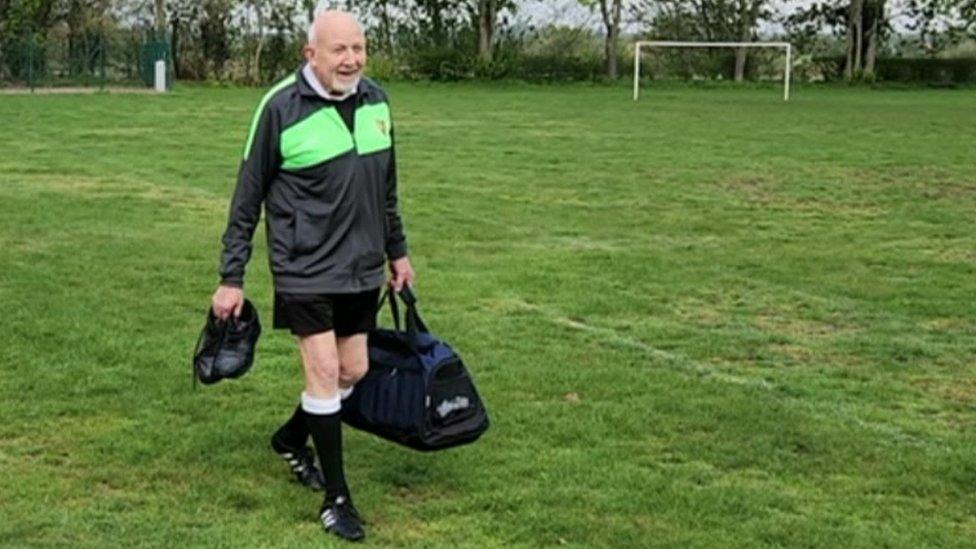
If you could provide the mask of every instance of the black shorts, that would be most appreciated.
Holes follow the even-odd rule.
[[[376,327],[376,314],[380,288],[359,293],[345,294],[308,294],[276,293],[274,300],[274,311],[273,328],[278,329],[289,329],[293,335],[304,336],[334,330],[337,337],[344,337],[367,332]]]

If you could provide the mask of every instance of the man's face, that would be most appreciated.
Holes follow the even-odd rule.
[[[352,90],[362,75],[366,62],[366,49],[365,38],[358,25],[345,21],[332,21],[316,28],[316,44],[305,47],[305,56],[317,77],[327,90],[334,93],[344,93]]]

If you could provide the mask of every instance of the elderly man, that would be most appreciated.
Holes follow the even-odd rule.
[[[342,464],[341,401],[368,369],[366,334],[374,326],[379,292],[386,279],[384,265],[387,261],[393,277],[388,284],[398,291],[414,279],[397,205],[396,173],[391,120],[385,92],[362,74],[367,57],[363,31],[351,15],[336,11],[318,12],[309,30],[303,69],[276,84],[261,100],[251,124],[230,209],[220,268],[221,282],[212,299],[214,313],[221,319],[240,314],[243,302],[243,277],[262,203],[265,208],[269,261],[274,281],[274,328],[290,330],[296,337],[304,369],[304,391],[294,415],[272,435],[271,446],[290,466],[298,482],[326,492],[319,517],[326,531],[353,541],[365,537],[360,518],[352,503]],[[322,470],[317,469],[306,441],[311,434]]]

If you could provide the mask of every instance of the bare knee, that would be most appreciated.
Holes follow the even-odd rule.
[[[337,387],[339,379],[339,363],[337,357],[319,357],[314,360],[307,360],[305,364],[306,376],[314,388],[334,390]]]
[[[355,384],[367,374],[368,367],[367,334],[357,334],[352,336],[337,338],[337,346],[340,363],[339,383],[342,388],[349,388]]]
[[[368,369],[368,363],[364,356],[362,359],[347,360],[341,364],[339,375],[339,385],[345,389],[354,385],[364,377]]]
[[[333,394],[338,388],[340,362],[334,338],[330,332],[326,334],[317,334],[298,339],[305,373],[306,389],[316,396],[327,396]]]

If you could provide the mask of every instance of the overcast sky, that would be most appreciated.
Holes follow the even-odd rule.
[[[587,10],[576,0],[522,0],[518,19],[526,19],[532,24],[538,24],[555,21],[565,22],[569,24],[584,24],[588,22],[599,24],[599,18],[595,11]]]

